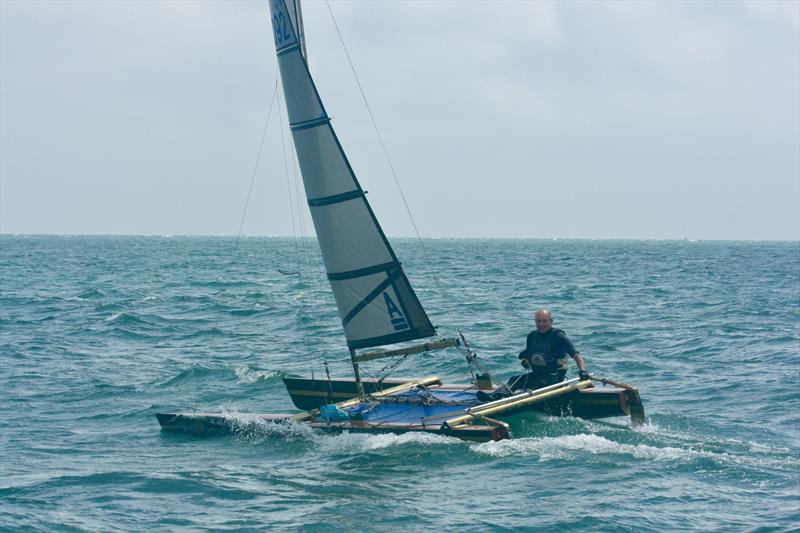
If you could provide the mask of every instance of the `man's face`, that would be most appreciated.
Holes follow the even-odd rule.
[[[552,324],[552,320],[550,316],[544,313],[535,315],[535,322],[536,328],[539,333],[547,333],[551,328]]]

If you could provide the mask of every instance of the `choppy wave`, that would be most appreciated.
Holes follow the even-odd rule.
[[[325,362],[333,375],[351,375],[350,361],[336,308],[321,267],[302,268],[292,239],[242,239],[238,248],[228,238],[0,237],[3,267],[0,279],[0,447],[0,523],[9,530],[170,530],[245,529],[528,530],[790,530],[800,524],[800,397],[796,392],[800,351],[800,245],[792,243],[434,240],[427,255],[412,241],[398,240],[394,246],[424,306],[445,336],[460,327],[486,366],[500,379],[519,372],[517,356],[537,307],[550,307],[595,374],[633,383],[642,393],[649,424],[633,429],[628,420],[593,421],[539,415],[510,418],[514,440],[477,444],[431,434],[326,433],[301,424],[266,422],[252,413],[295,412],[281,380],[285,375],[325,376]],[[208,439],[160,432],[154,412],[220,411],[237,422],[234,436]],[[438,375],[449,382],[469,379],[461,351],[442,351],[407,358],[395,373],[400,376]],[[376,376],[389,361],[363,363],[362,373]],[[298,264],[299,276],[277,273]]]
[[[279,371],[269,370],[257,370],[246,365],[244,366],[239,366],[234,369],[236,375],[240,383],[254,383],[260,381],[272,380],[276,378],[280,379],[283,377],[283,373]]]
[[[203,366],[197,365],[183,371],[162,383],[160,387],[171,387],[171,386],[200,378],[204,378],[214,374],[218,374],[225,371],[224,369]]]

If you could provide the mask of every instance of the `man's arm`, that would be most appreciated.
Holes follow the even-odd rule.
[[[526,345],[525,349],[521,352],[520,352],[518,358],[523,359],[527,358],[531,355],[530,350],[532,342],[532,338],[533,332],[529,333],[526,339]]]
[[[526,341],[526,347],[523,351],[519,353],[518,357],[521,361],[521,365],[526,369],[530,369],[530,362],[529,358],[531,354],[530,350],[532,339],[533,332],[528,334]]]
[[[580,371],[586,371],[585,362],[580,354],[581,353],[576,351],[572,356],[572,357],[575,361],[577,366]]]
[[[571,341],[570,341],[563,332],[560,336],[564,344],[564,347],[566,351],[575,361],[579,371],[579,376],[583,379],[588,379],[588,375],[584,377],[586,370],[585,362],[581,355],[575,348]]]

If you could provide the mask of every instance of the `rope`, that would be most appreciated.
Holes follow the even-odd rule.
[[[262,134],[256,159],[254,166],[243,212],[241,217],[240,224],[236,237],[235,244],[235,248],[238,249],[239,241],[243,228],[244,221],[251,196],[255,180],[263,149],[265,137],[267,132],[273,108],[278,92],[278,71],[276,66],[275,77],[276,81],[271,101]]]
[[[298,173],[299,163],[294,145],[292,145],[290,151],[293,157],[292,163],[295,193],[295,200],[297,207],[298,223],[300,230],[300,243],[301,255],[306,271],[310,271],[309,256],[306,239],[307,235],[302,199],[305,196],[301,189],[301,181]],[[317,282],[319,286],[319,280]]]
[[[292,192],[291,181],[289,175],[289,171],[288,158],[286,152],[286,146],[281,109],[281,100],[279,95],[278,100],[280,128],[280,137],[281,141],[285,175],[289,200],[290,213],[292,228],[292,232],[295,251],[295,258],[299,257],[297,238],[297,231],[295,221],[295,217],[294,206],[292,200],[293,195]]]
[[[402,364],[408,357],[411,354],[406,354],[398,358],[393,361],[378,372],[378,386],[382,386],[383,381],[387,378],[389,374]]]
[[[418,242],[422,250],[425,260],[430,264],[431,260],[427,248],[422,240],[421,236],[402,188],[398,177],[379,129],[350,55],[348,51],[339,27],[331,8],[328,0],[324,0],[330,15],[352,72],[374,129],[385,158],[415,233]],[[434,269],[433,274],[435,285],[441,290],[442,284]],[[450,323],[455,323],[449,310],[445,307],[445,312]]]
[[[474,382],[478,383],[473,371],[473,366],[482,374],[487,375],[492,383],[496,383],[498,387],[509,393],[513,393],[512,389],[506,384],[501,381],[498,381],[491,372],[478,362],[478,354],[469,345],[464,335],[460,330],[458,332],[462,340],[462,347],[466,353],[465,357],[467,361]]]
[[[341,33],[328,1],[325,2],[336,30],[356,82],[374,128],[388,165],[394,178],[395,183],[397,187],[417,237],[421,243],[421,238],[400,184],[393,165],[369,104],[359,78],[357,74]]]
[[[321,254],[320,248],[309,244],[304,214],[306,208],[304,187],[301,183],[301,177],[298,172],[299,164],[296,148],[293,143],[290,147],[290,151],[293,157],[293,167],[295,190],[295,199],[297,207],[298,220],[298,224],[300,228],[300,253],[305,271],[310,274],[312,270],[312,255],[314,260],[313,262],[319,275],[313,275],[308,282],[312,284],[320,294],[325,292],[324,281],[327,276]],[[307,280],[303,280],[301,275],[301,282]]]
[[[297,171],[297,156],[292,142],[288,149],[292,156],[293,173],[295,180],[293,190],[289,169],[289,158],[287,154],[287,146],[281,108],[282,100],[278,94],[278,101],[280,128],[280,133],[284,163],[284,170],[289,198],[288,200],[290,211],[294,252],[298,278],[301,284],[305,282],[300,258],[304,257],[302,261],[307,271],[309,265],[304,244],[298,244],[298,225],[301,232],[305,233],[305,227],[302,221],[301,204]],[[322,354],[313,350],[308,360],[319,364],[323,361]],[[307,312],[303,296],[297,298],[302,316],[306,316]],[[297,205],[295,211],[295,201]]]
[[[464,401],[448,400],[437,398],[429,392],[424,392],[420,394],[419,398],[409,397],[402,397],[386,396],[381,398],[380,403],[391,404],[406,404],[413,405],[417,404],[430,406],[437,405],[447,405],[462,406],[467,405]]]

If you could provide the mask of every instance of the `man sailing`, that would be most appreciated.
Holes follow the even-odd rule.
[[[535,313],[535,323],[536,329],[530,332],[527,337],[526,347],[519,355],[523,367],[528,369],[528,373],[511,377],[507,384],[508,388],[513,391],[524,389],[537,389],[563,381],[569,365],[568,357],[573,357],[579,370],[579,377],[583,380],[589,379],[584,360],[568,338],[563,330],[552,327],[552,313],[545,308]],[[491,394],[479,391],[477,395],[481,401],[490,401],[508,395],[499,390]]]

